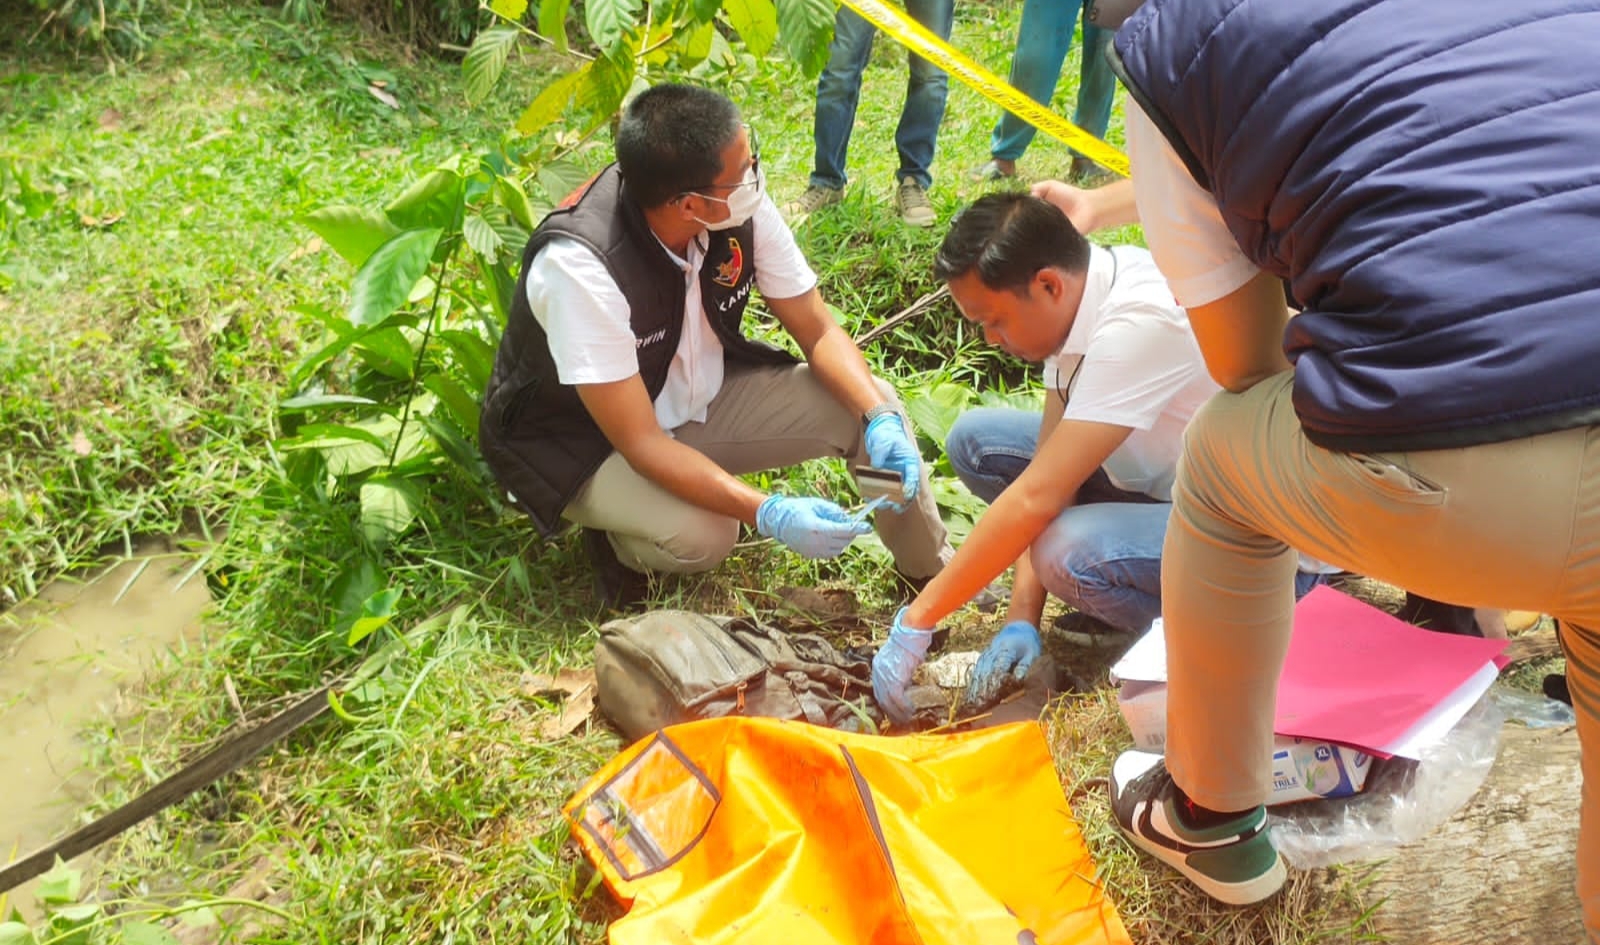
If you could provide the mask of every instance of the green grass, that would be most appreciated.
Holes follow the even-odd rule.
[[[602,728],[552,740],[540,728],[559,709],[526,689],[526,674],[588,663],[598,615],[575,535],[542,543],[526,522],[487,508],[466,476],[440,475],[423,524],[384,550],[381,569],[368,561],[351,501],[313,501],[286,481],[282,457],[269,448],[287,373],[321,339],[313,308],[339,309],[352,272],[294,218],[327,203],[377,206],[442,158],[490,149],[554,68],[552,54],[530,51],[487,105],[465,106],[456,69],[337,23],[291,27],[260,6],[205,3],[173,18],[143,61],[116,74],[19,41],[28,32],[13,23],[0,60],[0,85],[11,102],[0,119],[0,319],[0,438],[8,444],[0,477],[0,607],[137,534],[185,532],[200,539],[218,597],[210,643],[149,684],[140,711],[89,733],[108,808],[145,789],[237,720],[230,692],[258,716],[368,654],[346,644],[339,613],[383,585],[401,592],[391,630],[416,631],[376,678],[343,700],[351,720],[327,717],[214,788],[130,832],[106,848],[97,894],[168,904],[225,896],[270,902],[286,915],[222,908],[226,941],[438,941],[599,942],[614,910],[566,842],[558,805],[621,744]],[[1165,872],[1151,872],[1113,832],[1096,779],[1127,740],[1112,698],[1104,691],[1071,700],[1049,717],[1050,738],[1082,824],[1139,942],[1358,941],[1354,884],[1317,873],[1267,909],[1228,912],[1205,904]],[[881,41],[866,79],[845,204],[815,216],[798,234],[844,324],[856,335],[935,288],[929,261],[943,230],[907,230],[892,213],[893,129],[904,86],[904,52]],[[868,618],[886,620],[895,599],[882,548],[867,540],[839,562],[809,563],[752,541],[712,575],[667,581],[660,602],[708,611],[774,607],[780,586],[821,584],[855,591]],[[1027,372],[982,346],[947,303],[871,345],[867,356],[916,401],[968,387],[988,398],[1029,397]],[[811,159],[811,82],[776,58],[728,89],[758,126],[774,195],[781,203],[803,190]],[[986,189],[966,176],[985,159],[996,108],[958,85],[942,129],[932,197],[943,218]],[[1002,74],[1014,40],[1016,5],[961,5],[954,42]],[[1033,178],[1066,172],[1070,152],[1041,135],[1022,163]],[[789,477],[841,495],[850,489],[836,463],[806,463]],[[972,613],[961,616],[960,639],[976,643],[989,629]],[[1055,104],[1070,113],[1075,57]],[[391,109],[367,90],[376,81],[400,103]],[[578,155],[592,169],[607,157],[598,146]]]

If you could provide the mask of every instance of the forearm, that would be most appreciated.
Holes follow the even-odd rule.
[[[843,329],[836,325],[822,333],[806,354],[809,366],[823,386],[841,403],[857,415],[864,414],[871,408],[885,401],[865,360],[853,341]]]
[[[624,452],[624,457],[637,472],[683,501],[715,513],[738,519],[748,525],[755,525],[757,507],[767,498],[765,494],[724,470],[703,453],[663,434]]]
[[[904,622],[909,626],[930,629],[968,601],[1021,557],[1037,535],[1041,533],[1057,512],[1044,503],[1031,500],[1026,493],[1008,489],[995,502],[976,524],[949,564],[931,580],[910,606]]]
[[[1032,565],[1030,549],[1025,549],[1015,562],[1006,622],[1025,621],[1036,627],[1040,626],[1047,597],[1047,592]]]
[[[1122,179],[1088,191],[1086,195],[1090,209],[1089,229],[1085,231],[1090,233],[1139,223],[1139,219],[1132,180]]]

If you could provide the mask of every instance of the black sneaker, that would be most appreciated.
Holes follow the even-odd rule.
[[[1060,637],[1079,646],[1094,649],[1131,646],[1141,635],[1121,630],[1095,618],[1077,611],[1068,611],[1057,616],[1051,624]]]
[[[1286,868],[1268,836],[1265,808],[1259,807],[1219,826],[1193,830],[1181,824],[1176,807],[1177,789],[1165,767],[1162,755],[1127,750],[1116,759],[1111,774],[1111,807],[1119,827],[1139,847],[1178,871],[1212,898],[1229,905],[1246,905],[1263,901],[1277,892],[1286,882]]]
[[[596,592],[604,607],[620,611],[630,610],[650,597],[649,575],[628,568],[620,562],[605,531],[584,527],[582,531],[583,546],[593,569],[596,585]]]

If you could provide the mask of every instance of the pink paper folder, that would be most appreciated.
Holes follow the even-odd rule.
[[[1508,642],[1439,633],[1418,628],[1332,588],[1320,585],[1297,604],[1288,654],[1279,684],[1275,733],[1343,743],[1386,758],[1396,754],[1417,757],[1419,746],[1450,728],[1492,682],[1498,670],[1494,660]]]

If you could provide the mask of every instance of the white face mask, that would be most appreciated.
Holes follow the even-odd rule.
[[[708,222],[698,217],[693,218],[711,231],[731,229],[740,226],[749,220],[760,206],[765,185],[764,172],[754,166],[748,170],[744,180],[733,190],[728,198],[721,198],[707,194],[696,194],[702,198],[726,204],[729,212],[727,217],[720,221]]]

